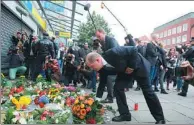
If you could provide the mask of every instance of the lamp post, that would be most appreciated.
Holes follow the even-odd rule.
[[[22,32],[22,23],[23,19],[22,21],[22,15],[27,16],[28,16],[28,14],[25,10],[18,6],[16,6],[16,10],[20,13],[21,17],[21,34]]]
[[[95,30],[97,30],[97,29],[95,25],[94,21],[89,10],[91,5],[89,3],[85,5],[84,8],[85,11],[88,11],[89,15],[91,19]]]
[[[106,8],[111,14],[119,23],[124,29],[124,30],[128,36],[128,33],[126,28],[120,21],[110,10],[102,1],[101,6],[102,9]]]

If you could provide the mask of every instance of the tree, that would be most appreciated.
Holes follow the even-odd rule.
[[[92,43],[92,38],[95,34],[95,29],[91,19],[89,15],[87,17],[87,22],[85,23],[81,23],[78,31],[79,33],[79,37],[78,35],[79,42],[83,43],[86,42],[91,45]],[[101,28],[105,30],[104,31],[107,33],[105,34],[111,35],[113,36],[111,32],[111,28],[109,28],[108,24],[105,20],[101,15],[95,13],[97,12],[93,11],[92,15],[91,15],[94,21],[95,25],[97,29]]]

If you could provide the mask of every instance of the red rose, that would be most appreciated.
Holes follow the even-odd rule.
[[[86,120],[86,124],[96,124],[96,120],[93,118],[88,119]]]
[[[39,98],[37,96],[34,101],[34,102],[37,106],[39,103]]]
[[[42,103],[39,103],[40,108],[43,108],[45,104],[41,102]]]

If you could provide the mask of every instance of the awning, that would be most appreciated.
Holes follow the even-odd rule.
[[[84,5],[87,4],[87,1],[59,1],[51,0],[45,1],[37,0],[32,2],[34,3],[34,4],[41,14],[42,18],[46,20],[47,24],[47,29],[48,29],[54,33],[57,32],[69,32],[71,36],[71,38],[75,38],[78,36],[78,32],[79,26],[80,24],[84,17],[84,13],[88,13],[84,10]]]

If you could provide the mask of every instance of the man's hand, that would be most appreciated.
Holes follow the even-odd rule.
[[[190,79],[194,78],[194,69],[188,61],[184,61],[186,62],[182,62],[181,67],[187,68],[187,76],[183,76],[181,77],[185,80],[192,80]]]
[[[125,71],[126,74],[131,74],[134,70],[134,69],[127,67]]]
[[[161,65],[160,68],[162,70],[165,68]]]
[[[78,66],[77,67],[78,72],[81,68],[81,65],[80,65]]]

